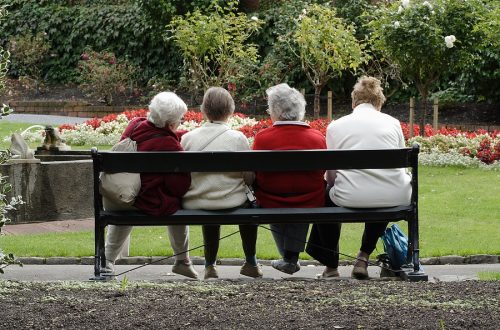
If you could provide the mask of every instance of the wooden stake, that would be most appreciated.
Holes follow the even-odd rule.
[[[439,101],[438,98],[436,98],[434,99],[433,110],[433,127],[436,131],[439,129],[438,124],[438,105]]]
[[[414,128],[413,130],[414,122],[414,115],[415,99],[416,98],[412,97],[410,99],[410,105],[409,124],[409,136],[411,139],[414,135]]]
[[[333,105],[333,93],[332,91],[328,91],[328,95],[327,110],[327,116],[328,122],[332,121]]]

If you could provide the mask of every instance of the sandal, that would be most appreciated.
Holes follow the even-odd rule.
[[[353,278],[361,280],[368,279],[369,277],[367,267],[368,269],[368,261],[367,259],[362,257],[358,257],[353,269],[351,275]]]

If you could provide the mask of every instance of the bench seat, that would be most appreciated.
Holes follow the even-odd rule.
[[[102,211],[99,218],[101,225],[157,226],[162,225],[199,225],[213,223],[222,225],[241,224],[299,223],[303,222],[312,223],[359,222],[380,222],[406,220],[413,212],[412,205],[381,208],[356,208],[334,207],[308,208],[265,208],[235,209],[220,211],[194,210],[180,210],[171,215],[163,217],[154,217],[139,211]]]

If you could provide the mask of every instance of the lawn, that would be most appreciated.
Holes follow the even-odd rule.
[[[422,257],[449,255],[500,254],[500,195],[500,172],[475,169],[424,167],[420,169],[420,239]],[[93,256],[93,231],[84,232],[64,234],[58,233],[0,237],[0,245],[3,250],[11,252],[18,256]],[[165,227],[143,227],[134,229],[132,236],[131,255],[151,256],[166,255],[172,253],[168,242]],[[343,254],[355,255],[358,249],[363,225],[355,224],[344,224],[340,249]],[[265,259],[278,257],[270,231],[260,227],[257,250],[258,258]],[[221,242],[219,258],[243,256],[239,235],[236,234]],[[191,226],[190,247],[197,247],[203,243],[199,226]],[[229,234],[237,230],[237,226],[224,226],[221,235]],[[203,256],[202,248],[190,252],[194,256]],[[379,243],[378,252],[384,251]],[[402,223],[401,227],[405,229],[406,225]],[[306,253],[300,257],[307,258]]]

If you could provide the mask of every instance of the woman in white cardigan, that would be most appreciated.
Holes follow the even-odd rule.
[[[399,121],[388,115],[380,112],[385,99],[380,81],[373,77],[362,77],[355,85],[351,94],[353,112],[331,123],[327,128],[326,139],[328,149],[337,150],[376,149],[396,149],[405,147],[405,141]],[[337,206],[361,208],[389,207],[409,203],[411,195],[411,177],[404,168],[393,169],[333,170],[327,171],[326,176],[329,187],[329,199]],[[321,277],[332,277],[339,276],[338,269],[338,245],[341,229],[340,224],[315,224],[312,228],[307,249],[307,253],[326,266]],[[361,246],[352,271],[352,277],[360,279],[368,278],[368,262],[370,254],[375,250],[378,239],[383,233],[388,223],[366,223],[361,242]]]
[[[233,113],[235,108],[234,101],[228,91],[219,87],[211,87],[206,92],[203,99],[201,110],[209,121],[199,128],[187,133],[182,137],[181,144],[185,151],[245,151],[250,149],[247,138],[240,132],[233,130],[228,126],[227,121]],[[246,185],[252,184],[254,177],[254,172],[226,172],[224,173],[191,173],[192,182],[189,191],[184,195],[182,203],[184,209],[194,209],[217,210],[248,207],[246,191]],[[240,271],[242,275],[253,277],[262,277],[261,267],[257,264],[256,253],[257,225],[239,225],[240,233],[246,260]],[[220,233],[220,225],[202,225],[203,230],[205,262],[205,279],[218,277],[217,270],[215,264],[219,245]]]

